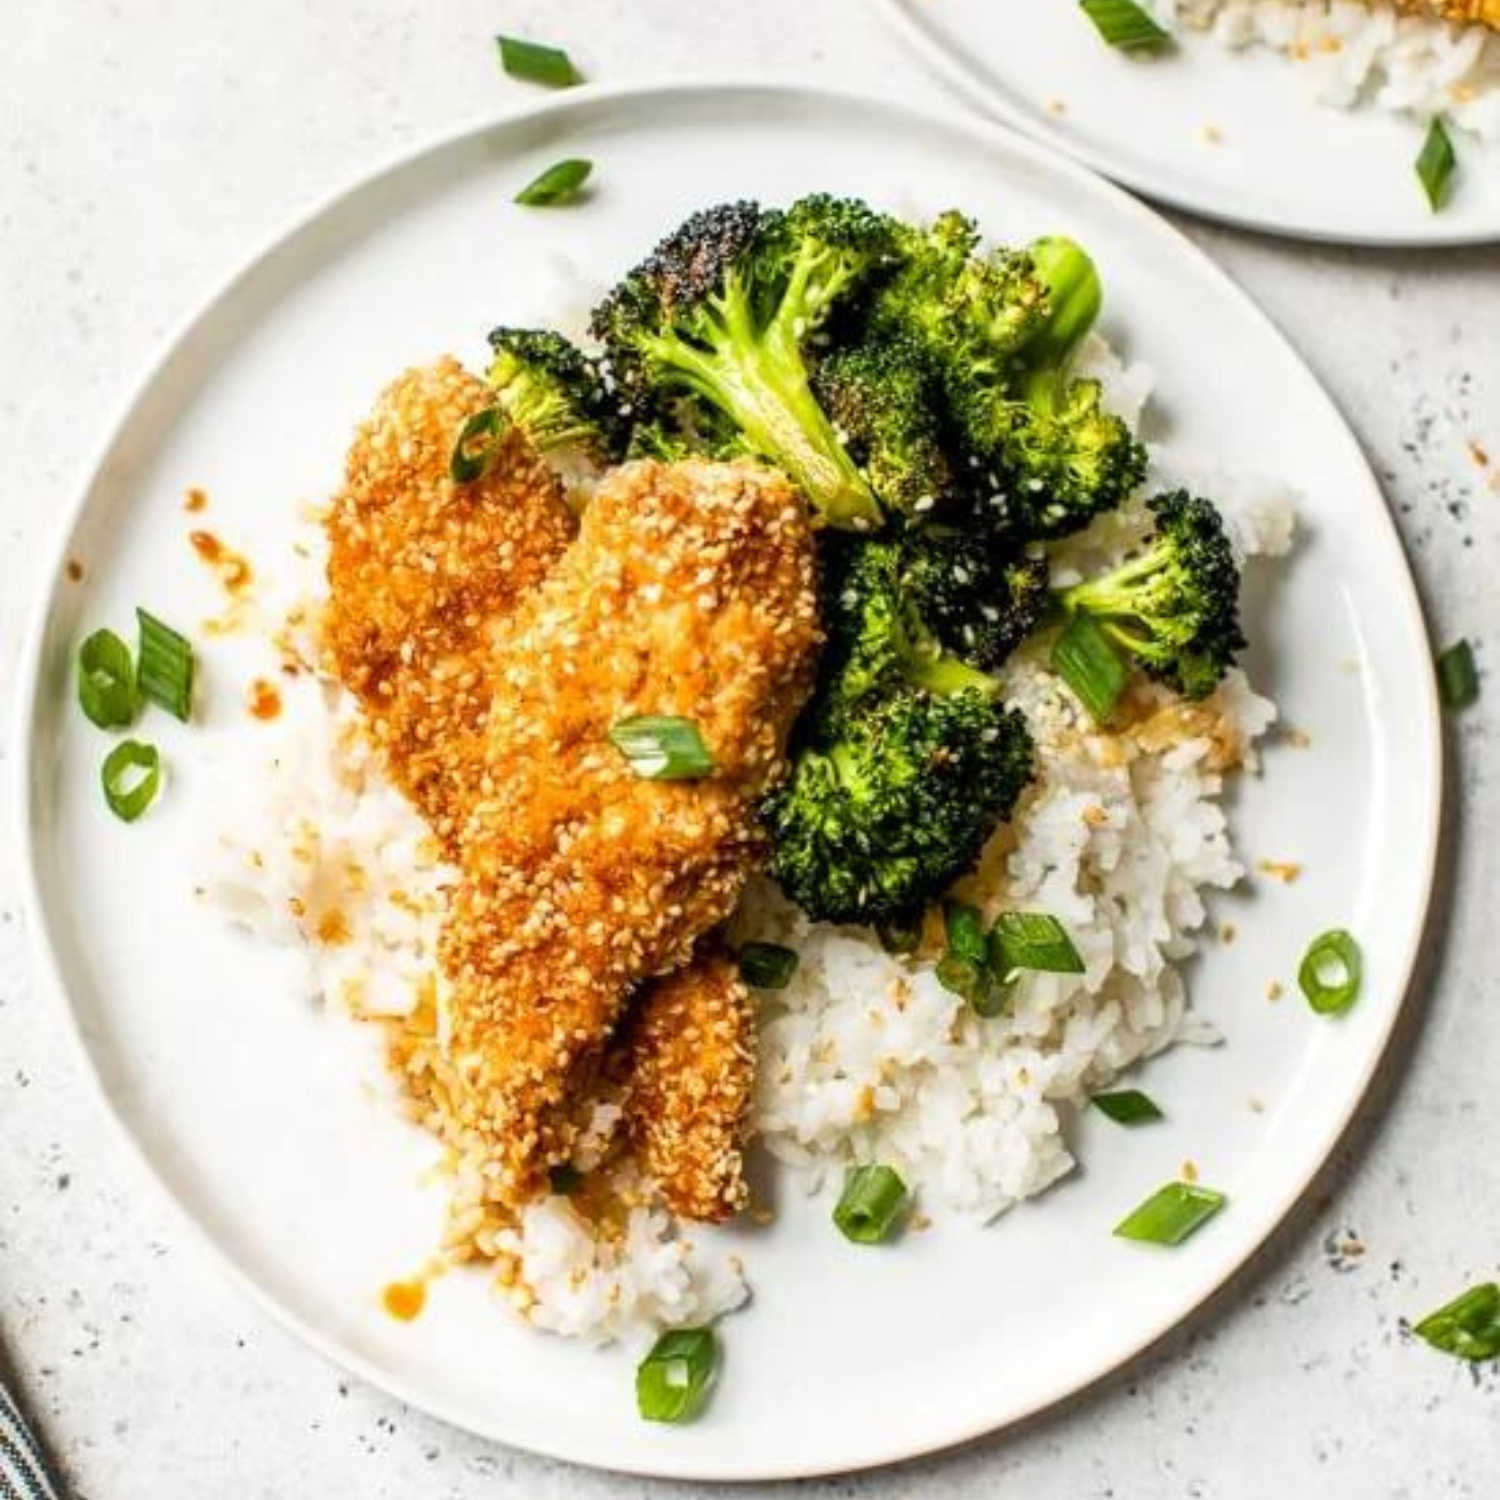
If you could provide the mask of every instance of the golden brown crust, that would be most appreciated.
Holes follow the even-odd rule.
[[[626,997],[641,981],[684,964],[697,937],[727,917],[762,844],[753,805],[782,767],[787,733],[808,692],[818,638],[814,551],[804,504],[783,478],[751,464],[632,464],[610,476],[585,514],[577,541],[547,580],[523,601],[495,649],[493,706],[474,783],[482,789],[460,837],[461,868],[441,951],[451,981],[452,1058],[468,1085],[463,1122],[488,1139],[497,1198],[518,1203],[536,1191],[549,1165],[566,1158],[571,1132],[566,1104],[590,1082]],[[609,729],[625,717],[650,713],[690,718],[715,756],[715,774],[697,782],[644,781],[609,742]]]
[[[627,1085],[624,1118],[637,1161],[655,1180],[670,1211],[685,1219],[707,1222],[725,1221],[745,1206],[747,1196],[742,1157],[754,1080],[754,1003],[740,976],[736,960],[720,948],[700,952],[691,965],[651,984],[640,998],[622,1032],[620,1060]]]
[[[453,445],[465,419],[494,402],[488,387],[450,358],[406,372],[383,392],[350,449],[345,484],[327,517],[329,602],[322,630],[338,677],[359,699],[398,784],[449,848],[471,794],[457,777],[473,760],[455,748],[477,736],[489,711],[488,660],[495,630],[553,567],[571,542],[575,526],[555,476],[517,433],[507,434],[495,464],[473,484],[455,484],[448,471]]]
[[[1396,7],[1409,13],[1457,23],[1481,23],[1500,30],[1500,0],[1395,0]]]

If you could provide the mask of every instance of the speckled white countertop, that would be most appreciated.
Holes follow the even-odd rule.
[[[443,0],[265,0],[235,5],[186,0],[0,0],[0,714],[9,756],[15,659],[43,548],[95,433],[159,340],[248,250],[297,210],[403,146],[516,99],[487,40],[495,29],[528,29],[564,43],[596,79],[666,72],[777,71],[925,101],[942,97],[855,0]],[[1311,1198],[1219,1301],[1143,1362],[1048,1417],[953,1455],[877,1475],[807,1485],[806,1494],[1086,1497],[1492,1497],[1500,1484],[1500,1370],[1477,1374],[1409,1342],[1402,1325],[1500,1264],[1500,975],[1493,974],[1495,891],[1500,880],[1500,750],[1484,750],[1500,704],[1495,690],[1449,734],[1453,793],[1438,913],[1407,1023],[1376,1095]],[[256,1313],[199,1256],[85,1098],[27,962],[11,837],[0,822],[0,1327],[13,1378],[77,1497],[222,1497],[617,1497],[669,1489],[533,1460],[446,1428],[345,1377]],[[1438,638],[1469,634],[1486,662],[1500,649],[1500,467],[1484,472],[1469,444],[1500,454],[1500,249],[1435,255],[1320,251],[1187,223],[1185,227],[1260,299],[1334,391],[1387,483]]]

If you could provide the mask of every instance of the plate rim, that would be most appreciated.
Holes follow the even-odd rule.
[[[1312,217],[1292,222],[1236,207],[1234,197],[1212,199],[1181,190],[1115,156],[1110,150],[1075,140],[1040,116],[1016,105],[1002,91],[987,83],[980,67],[959,56],[916,15],[914,6],[931,0],[873,0],[891,32],[911,48],[928,74],[951,85],[970,108],[1087,167],[1110,181],[1165,207],[1211,222],[1302,243],[1390,250],[1449,250],[1500,245],[1500,220],[1487,228],[1457,229],[1439,215],[1432,215],[1433,234],[1347,230]]]
[[[554,97],[486,111],[400,148],[294,209],[160,336],[102,425],[39,552],[47,584],[29,604],[19,672],[11,772],[22,902],[37,988],[45,990],[86,1093],[196,1246],[255,1307],[335,1367],[350,1372],[391,1397],[487,1442],[604,1471],[653,1478],[736,1483],[812,1478],[871,1470],[949,1450],[1011,1430],[1072,1400],[1136,1361],[1235,1282],[1305,1197],[1364,1105],[1405,1011],[1430,925],[1445,798],[1441,719],[1432,673],[1414,688],[1415,742],[1432,771],[1420,860],[1421,901],[1394,969],[1400,988],[1344,1107],[1319,1141],[1308,1168],[1271,1200],[1258,1232],[1187,1307],[1177,1309],[1080,1380],[1066,1380],[999,1420],[982,1420],[806,1464],[729,1464],[713,1455],[658,1461],[538,1442],[500,1421],[481,1429],[460,1405],[433,1395],[318,1329],[282,1301],[213,1236],[151,1156],[105,1087],[66,984],[39,872],[33,728],[41,705],[45,643],[69,543],[101,474],[140,405],[202,322],[269,259],[345,201],[422,162],[495,132],[539,120],[557,121],[620,104],[646,108],[734,94],[825,107],[844,104],[923,126],[957,131],[1030,161],[1045,173],[1112,200],[1112,208],[1172,240],[1227,297],[1238,302],[1306,374],[1376,502],[1380,521],[1399,558],[1401,609],[1430,657],[1431,639],[1405,548],[1379,480],[1334,397],[1270,316],[1216,261],[1151,206],[1057,149],[993,119],[962,111],[883,98],[870,90],[820,86],[784,73],[746,72],[703,77],[648,76],[617,84],[588,84]]]

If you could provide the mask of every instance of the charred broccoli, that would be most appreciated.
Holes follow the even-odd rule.
[[[1238,618],[1240,568],[1218,512],[1208,501],[1178,490],[1147,502],[1156,520],[1154,533],[1140,552],[1109,573],[1062,590],[1058,598],[1065,611],[1089,615],[1112,642],[1149,675],[1192,699],[1210,694],[1246,644]]]
[[[839,736],[829,743],[803,745],[789,780],[764,803],[764,818],[772,839],[771,872],[789,896],[816,920],[867,924],[909,920],[974,863],[995,822],[1008,816],[1032,773],[1032,742],[1021,714],[1005,709],[991,694],[970,688],[947,697],[907,687],[846,721]]]
[[[812,391],[809,350],[833,317],[890,267],[895,255],[893,223],[857,202],[815,195],[780,213],[743,201],[693,214],[617,287],[594,313],[593,332],[604,343],[616,379],[629,399],[676,389],[731,420],[745,449],[782,469],[832,526],[872,530],[884,517],[873,484],[850,455]]]

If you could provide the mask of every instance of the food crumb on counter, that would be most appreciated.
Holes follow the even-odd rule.
[[[1287,885],[1291,885],[1300,877],[1303,867],[1299,862],[1263,859],[1258,862],[1257,868],[1260,872]]]

